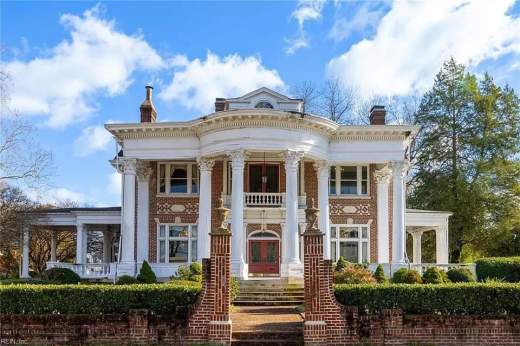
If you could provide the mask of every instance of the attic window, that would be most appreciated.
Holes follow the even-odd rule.
[[[267,108],[272,109],[274,108],[272,104],[266,101],[260,101],[262,102],[258,102],[255,106],[255,108]]]

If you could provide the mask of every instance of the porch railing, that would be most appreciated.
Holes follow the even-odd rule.
[[[391,276],[399,269],[404,268],[412,269],[418,271],[421,275],[429,268],[434,267],[446,271],[450,269],[459,268],[466,268],[470,270],[476,276],[475,264],[461,263],[440,264],[434,263],[384,263],[380,265],[382,265],[386,275]],[[379,264],[373,263],[368,266],[373,272]]]
[[[254,193],[244,192],[244,202],[245,206],[256,207],[280,207],[285,205],[285,193]]]
[[[72,270],[82,278],[108,278],[113,276],[114,274],[110,263],[97,263],[77,264],[73,263],[53,262],[47,262],[47,269],[56,268],[64,268]]]

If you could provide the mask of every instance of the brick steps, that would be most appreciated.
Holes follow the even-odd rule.
[[[264,331],[260,333],[256,331],[243,331],[233,332],[232,340],[231,344],[234,345],[293,345],[295,346],[304,344],[303,335],[303,330],[297,331],[289,331],[281,332],[277,331],[271,332]]]
[[[240,293],[233,303],[234,305],[241,306],[291,306],[304,304],[304,291],[301,285],[288,284],[279,279],[274,279],[272,280],[245,280],[240,282]]]

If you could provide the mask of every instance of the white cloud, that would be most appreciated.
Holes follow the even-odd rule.
[[[328,36],[335,41],[339,42],[345,39],[354,33],[363,31],[369,28],[373,28],[378,23],[384,12],[380,7],[373,9],[371,7],[373,3],[371,2],[364,2],[361,6],[351,18],[339,17],[335,20],[334,24],[330,31]]]
[[[509,53],[520,54],[520,19],[508,15],[508,11],[513,4],[514,0],[486,1],[475,1],[469,2],[465,0],[451,1],[395,1],[392,8],[381,20],[374,38],[363,40],[351,46],[347,52],[329,62],[327,69],[329,76],[339,78],[344,84],[357,87],[362,95],[380,94],[385,95],[405,95],[415,90],[423,90],[430,86],[434,76],[444,61],[453,56],[458,62],[474,66],[487,59],[493,59]]]
[[[80,136],[75,140],[74,145],[74,151],[75,155],[82,157],[87,156],[97,151],[107,150],[113,142],[113,138],[111,134],[102,126],[90,126],[83,129]]]
[[[297,21],[298,25],[296,36],[290,39],[285,39],[287,46],[285,51],[290,56],[300,49],[307,47],[310,45],[308,36],[304,27],[306,21],[315,21],[321,19],[323,8],[326,0],[300,0],[295,10],[291,13],[291,17]]]
[[[284,88],[284,83],[276,70],[270,70],[263,66],[260,59],[252,56],[242,57],[236,53],[222,58],[208,51],[206,60],[195,59],[190,61],[185,55],[177,55],[170,63],[174,69],[174,74],[171,82],[157,96],[164,101],[176,101],[186,108],[203,112],[211,112],[214,106],[215,97],[236,97],[263,86],[276,89]]]
[[[31,189],[25,191],[28,197],[43,204],[60,205],[66,202],[74,202],[79,205],[90,204],[90,202],[86,195],[82,193],[73,191],[69,189],[62,187],[54,188],[47,189],[43,191]]]
[[[71,123],[83,120],[97,109],[91,98],[96,94],[102,92],[112,96],[122,93],[130,85],[133,72],[138,69],[153,70],[163,66],[163,60],[154,49],[150,47],[141,35],[127,35],[117,30],[114,22],[101,18],[100,7],[98,6],[84,12],[82,16],[67,14],[62,15],[60,21],[70,32],[71,38],[63,41],[51,49],[46,56],[35,58],[29,61],[15,60],[3,63],[3,67],[13,77],[12,106],[20,112],[33,115],[45,115],[49,117],[48,125],[52,127],[63,127]]]
[[[118,196],[122,195],[121,194],[121,174],[116,171],[113,171],[109,176],[109,180],[108,189],[107,189],[109,193]]]

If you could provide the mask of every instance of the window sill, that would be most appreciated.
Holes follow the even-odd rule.
[[[329,195],[329,199],[353,199],[368,200],[372,198],[370,195]]]
[[[197,193],[190,193],[192,194],[186,193],[157,193],[156,196],[159,197],[173,197],[182,198],[197,197],[200,195]]]

